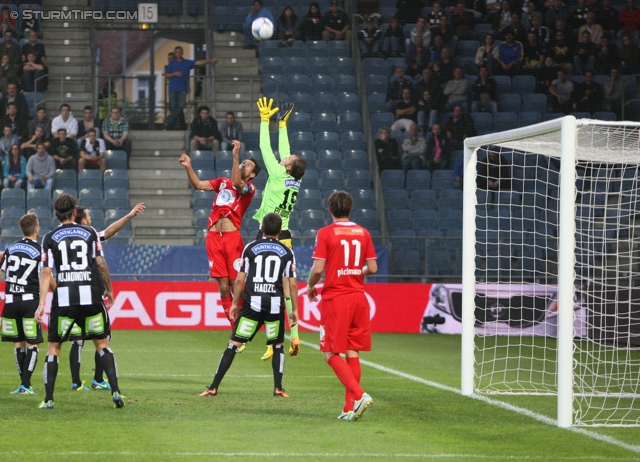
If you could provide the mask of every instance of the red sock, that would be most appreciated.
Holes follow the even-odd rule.
[[[329,366],[334,370],[334,372],[340,381],[351,395],[357,397],[362,397],[363,391],[356,380],[350,367],[338,354],[330,358],[328,362]]]
[[[228,297],[221,297],[221,300],[222,306],[226,316],[230,323],[230,324],[232,328],[234,324],[234,320],[230,317],[230,312],[232,301],[232,297],[230,296],[226,296]]]
[[[358,384],[360,383],[361,375],[361,369],[359,357],[347,357],[346,359],[347,363],[351,370],[355,379]],[[345,395],[345,407],[343,408],[344,412],[349,412],[347,411],[353,410],[353,404],[356,396],[350,393],[347,388]]]

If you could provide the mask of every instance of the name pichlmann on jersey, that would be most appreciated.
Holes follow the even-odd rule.
[[[276,293],[275,285],[274,284],[264,283],[255,283],[254,286],[254,291],[258,293]]]
[[[58,273],[57,278],[57,282],[69,282],[88,281],[92,281],[91,272],[89,271],[77,271],[73,272],[62,272]]]
[[[337,270],[337,275],[338,277],[345,276],[358,276],[362,275],[362,270],[360,269],[356,269],[345,268]]]

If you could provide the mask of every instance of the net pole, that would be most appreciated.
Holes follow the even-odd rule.
[[[558,386],[557,419],[559,427],[570,427],[573,423],[573,325],[574,307],[575,217],[575,190],[576,172],[575,168],[577,137],[576,138],[577,123],[575,117],[567,116],[562,119],[561,134],[560,201],[559,232],[558,273],[558,329],[557,350]]]
[[[474,340],[475,332],[475,256],[476,228],[475,224],[476,202],[477,150],[469,147],[465,144],[464,148],[463,205],[463,252],[464,256],[462,270],[462,327],[461,350],[461,393],[467,396],[474,394],[475,366],[474,356],[475,352]]]

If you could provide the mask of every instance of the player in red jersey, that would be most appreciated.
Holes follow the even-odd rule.
[[[211,180],[200,180],[192,168],[189,156],[184,152],[180,157],[179,162],[186,169],[189,180],[195,190],[216,191],[216,195],[208,221],[208,230],[206,242],[210,272],[210,276],[217,279],[223,308],[232,327],[234,322],[229,314],[232,302],[230,286],[235,280],[241,264],[241,258],[244,246],[240,231],[242,218],[250,204],[256,192],[255,186],[250,182],[260,171],[261,167],[255,159],[249,158],[240,163],[239,156],[241,141],[233,141],[233,163],[231,179],[222,177]]]
[[[312,266],[307,285],[307,295],[310,301],[317,301],[317,290],[314,285],[320,280],[324,269],[325,280],[322,292],[322,299],[319,305],[321,316],[321,332],[320,348],[326,361],[346,388],[344,409],[338,418],[342,420],[358,420],[364,411],[371,403],[372,399],[359,385],[361,374],[359,351],[371,351],[371,335],[369,305],[364,293],[363,277],[377,272],[377,263],[375,250],[369,232],[365,229],[349,220],[349,215],[353,207],[353,198],[346,191],[336,191],[328,198],[328,207],[333,219],[333,224],[320,229],[317,234]],[[340,353],[346,354],[346,362],[341,358]]]

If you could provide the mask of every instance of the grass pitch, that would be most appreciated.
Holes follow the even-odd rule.
[[[516,406],[510,410],[490,402],[463,397],[448,388],[460,389],[460,336],[375,334],[373,351],[362,356],[377,367],[363,365],[362,386],[375,400],[359,422],[337,421],[343,402],[343,389],[316,349],[304,344],[299,357],[287,358],[284,385],[291,399],[273,398],[271,363],[259,359],[264,350],[262,333],[235,360],[215,398],[201,398],[197,395],[211,382],[220,356],[227,343],[228,332],[180,331],[115,331],[112,344],[119,367],[121,388],[128,404],[122,411],[113,409],[108,391],[71,392],[68,367],[68,345],[63,346],[53,411],[36,409],[44,394],[42,375],[44,350],[40,356],[33,383],[37,396],[12,396],[7,394],[19,386],[11,344],[0,344],[0,460],[84,460],[97,457],[119,461],[192,459],[199,460],[325,460],[346,457],[350,460],[384,460],[391,459],[472,461],[477,460],[640,460],[640,430],[636,428],[599,428],[575,431],[563,430],[542,421],[540,415],[555,419],[555,397],[503,396],[491,399]],[[93,376],[93,347],[87,344],[83,353],[82,377],[89,385]],[[301,340],[317,344],[318,334],[303,334]],[[538,418],[521,414],[532,410]]]

